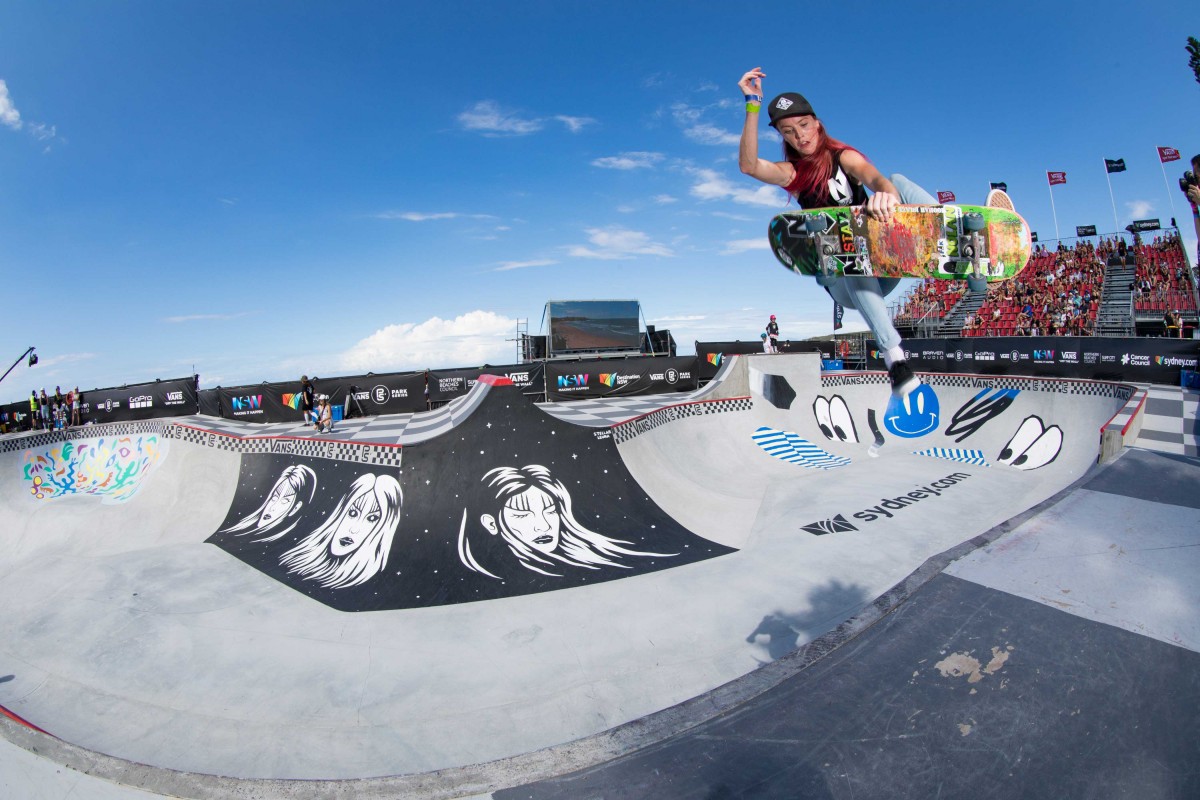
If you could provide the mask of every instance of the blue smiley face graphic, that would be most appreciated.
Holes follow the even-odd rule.
[[[890,433],[903,438],[917,438],[933,432],[938,428],[940,415],[939,400],[931,386],[922,384],[902,400],[891,397],[884,415],[885,427]]]

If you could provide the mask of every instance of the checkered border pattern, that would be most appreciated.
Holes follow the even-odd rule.
[[[163,435],[191,443],[239,453],[275,453],[369,464],[379,466],[400,466],[402,458],[402,449],[401,445],[364,443],[280,436],[240,436],[197,428],[189,425],[174,424]]]
[[[379,444],[274,436],[238,436],[181,423],[146,421],[85,426],[58,433],[43,433],[0,440],[0,452],[22,451],[71,440],[126,436],[148,433],[156,433],[167,439],[173,439],[225,451],[241,453],[282,453],[383,466],[400,467],[402,459],[402,446],[392,444]]]
[[[637,436],[659,427],[669,422],[689,417],[751,410],[753,402],[749,396],[729,399],[702,401],[669,406],[614,426],[612,430],[616,443],[621,444],[631,440]]]
[[[119,437],[136,435],[146,433],[156,433],[171,439],[173,423],[158,421],[146,421],[144,422],[130,422],[83,426],[64,431],[39,433],[13,436],[0,439],[0,453],[44,447],[58,442],[106,437]]]
[[[1128,400],[1136,391],[1136,387],[1127,384],[1090,380],[999,375],[993,376],[932,373],[920,373],[921,380],[930,386],[971,389],[987,388],[1006,389]],[[887,373],[877,372],[836,375],[821,375],[822,389],[858,385],[888,384]]]

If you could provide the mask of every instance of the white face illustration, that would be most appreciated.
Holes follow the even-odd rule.
[[[277,484],[273,489],[265,505],[258,521],[259,527],[265,527],[278,520],[287,516],[297,504],[297,493],[294,487],[289,483],[285,481]]]
[[[342,557],[356,551],[371,534],[382,517],[381,510],[373,495],[366,495],[352,502],[338,524],[329,545],[331,556]]]
[[[525,492],[511,499],[501,512],[502,522],[504,529],[529,546],[543,553],[553,552],[559,546],[561,518],[554,501],[547,493],[537,488],[530,488]]]

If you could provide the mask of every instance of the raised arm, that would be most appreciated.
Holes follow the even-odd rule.
[[[794,177],[795,171],[791,164],[784,162],[771,162],[758,157],[758,119],[763,98],[762,89],[762,80],[765,76],[760,67],[756,67],[743,75],[738,84],[746,99],[746,115],[739,145],[739,167],[742,172],[768,184],[783,186],[788,185]]]
[[[848,150],[842,153],[841,164],[846,171],[874,193],[868,200],[865,206],[868,215],[872,218],[887,221],[891,216],[896,206],[900,204],[899,192],[893,184],[873,165],[863,156],[857,152]]]

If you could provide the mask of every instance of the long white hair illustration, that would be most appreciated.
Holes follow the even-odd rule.
[[[396,479],[388,475],[376,475],[368,473],[358,477],[324,524],[299,541],[297,545],[283,554],[280,561],[290,574],[319,583],[322,587],[340,589],[365,583],[381,571],[387,563],[394,535],[398,527],[403,499],[400,485]]]
[[[221,531],[244,535],[253,534],[253,541],[272,542],[284,536],[296,527],[300,519],[299,512],[314,496],[318,480],[313,470],[305,465],[292,465],[285,468],[262,504],[257,509],[235,524]]]
[[[552,577],[561,577],[561,573],[549,571],[562,565],[590,569],[605,567],[631,568],[619,560],[623,557],[671,557],[679,554],[640,551],[625,547],[632,542],[609,537],[586,528],[574,516],[571,497],[565,486],[552,477],[548,469],[539,465],[529,465],[522,467],[501,467],[490,470],[482,479],[495,493],[488,500],[488,507],[478,520],[489,534],[499,535],[523,568]],[[465,510],[460,529],[458,547],[460,561],[470,569],[493,578],[500,578],[480,565],[472,553],[466,530],[468,515]]]

